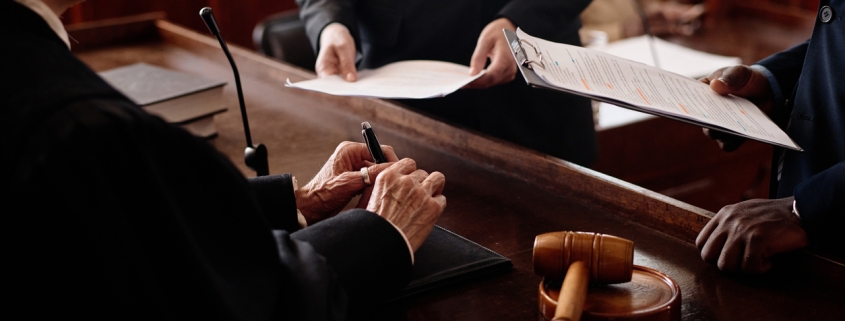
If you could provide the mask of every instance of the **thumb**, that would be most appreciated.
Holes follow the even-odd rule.
[[[474,76],[481,72],[484,68],[486,64],[488,56],[493,44],[485,39],[480,39],[473,54],[471,58],[470,65],[470,76]]]
[[[711,80],[710,85],[712,90],[720,95],[737,94],[741,94],[751,79],[752,75],[752,69],[747,66],[741,65],[728,67],[717,79]]]
[[[339,72],[342,77],[347,81],[353,82],[357,80],[357,75],[355,63],[354,59],[355,55],[355,48],[354,47],[350,48],[345,48],[338,52],[339,66]]]

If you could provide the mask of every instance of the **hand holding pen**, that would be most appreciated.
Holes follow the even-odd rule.
[[[399,229],[406,237],[412,252],[416,250],[427,237],[446,205],[446,198],[442,194],[445,183],[445,176],[438,172],[429,173],[418,168],[414,160],[406,158],[395,163],[378,175],[372,189],[368,188],[362,197],[362,203],[365,198],[369,200],[366,209],[378,214],[386,219]],[[362,122],[362,134],[372,158],[377,165],[387,160],[380,144],[372,128],[368,122]],[[362,168],[362,174],[365,178],[366,184],[370,174],[364,175],[366,168]]]

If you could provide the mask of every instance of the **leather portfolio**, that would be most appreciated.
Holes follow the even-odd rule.
[[[431,233],[415,254],[415,263],[412,271],[411,280],[405,289],[400,292],[394,300],[396,300],[435,288],[497,273],[509,270],[512,266],[511,260],[495,252],[450,231],[435,225]]]

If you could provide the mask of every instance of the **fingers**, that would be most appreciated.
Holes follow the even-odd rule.
[[[466,86],[466,88],[484,89],[485,88],[512,81],[515,77],[517,70],[512,58],[499,54],[497,54],[492,57],[490,66],[488,68],[485,74]]]
[[[417,170],[416,163],[413,159],[405,158],[393,164],[387,171],[395,171],[400,174],[407,175]]]
[[[507,41],[502,32],[503,29],[515,30],[516,28],[512,22],[506,18],[500,18],[493,21],[486,26],[479,37],[477,44],[470,61],[470,76],[478,75],[484,68],[489,57],[491,62],[486,73],[465,87],[467,88],[485,88],[510,81],[514,79],[517,69],[515,64],[510,56],[511,54]]]
[[[374,165],[373,159],[366,144],[362,143],[345,141],[338,145],[334,153],[333,158],[346,160],[348,168],[342,169],[345,171],[350,171],[359,170],[361,167]],[[383,151],[387,160],[389,165],[399,160],[393,148],[387,145],[381,145]],[[375,169],[379,172],[384,168],[378,167]]]
[[[708,137],[716,141],[721,149],[727,152],[731,152],[737,149],[745,142],[745,138],[734,135],[724,132],[707,128],[703,128],[703,133]]]
[[[695,244],[699,250],[703,250],[704,247],[711,235],[718,225],[718,220],[717,218],[718,214],[711,219],[700,232],[696,239]]]
[[[357,80],[357,75],[355,63],[355,53],[354,42],[351,46],[349,45],[338,48],[339,72],[344,78],[346,81],[353,82]]]
[[[385,156],[387,161],[390,162],[395,162],[399,161],[399,160],[395,152],[393,147],[388,145],[381,145],[381,147]]]
[[[320,48],[315,65],[315,70],[319,77],[323,77],[338,74],[348,81],[354,81],[358,78],[355,66],[355,54],[356,50],[354,40],[346,27],[339,23],[331,23],[324,28],[320,35]]]
[[[394,165],[394,163],[383,163],[381,164],[375,164],[367,167],[369,176],[369,181],[371,182],[375,182],[378,176],[383,172]]]
[[[788,198],[765,200],[756,199],[724,207],[703,229],[696,240],[696,244],[701,250],[702,259],[711,264],[715,263],[722,271],[740,271],[748,273],[760,273],[769,270],[772,265],[771,258],[775,255],[808,246],[806,231],[800,226],[801,222],[791,211],[793,197]]]
[[[442,173],[438,172],[433,172],[425,178],[425,179],[422,183],[423,186],[428,189],[430,195],[435,196],[441,196],[442,192],[445,185],[445,177]]]
[[[492,40],[482,36],[479,39],[470,61],[470,75],[475,76],[483,70],[485,66],[490,52],[493,47],[493,42]],[[480,77],[484,79],[484,76]]]
[[[698,80],[705,84],[709,84],[714,80],[719,78],[727,67],[725,67],[717,70],[713,72],[709,75]]]
[[[714,80],[711,80],[710,85],[714,92],[723,95],[734,94],[742,91],[751,79],[752,73],[752,69],[747,66],[740,65],[726,68],[719,77]]]
[[[428,173],[423,170],[419,169],[418,169],[408,175],[413,179],[411,180],[417,184],[420,184],[428,177]]]
[[[737,239],[738,236],[734,235],[728,235],[723,244],[717,264],[720,270],[728,272],[738,271],[743,261],[743,257],[745,246],[741,239]]]
[[[759,239],[751,238],[749,241],[745,243],[744,254],[741,267],[742,273],[759,273],[766,272],[771,266],[771,261],[767,258],[765,258],[761,251],[757,251]]]
[[[728,234],[720,231],[716,231],[709,236],[701,250],[701,258],[706,262],[712,264],[716,264],[720,258],[723,247],[728,238]]]

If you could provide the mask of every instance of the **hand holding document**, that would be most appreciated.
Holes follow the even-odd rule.
[[[801,150],[789,137],[756,106],[746,99],[734,96],[722,96],[713,92],[707,84],[671,72],[590,49],[552,42],[531,36],[519,29],[515,34],[505,29],[505,33],[520,69],[528,84],[583,96],[639,111],[682,121],[787,148]]]
[[[415,60],[416,61],[402,61],[389,64],[377,69],[366,69],[358,72],[358,80],[354,82],[348,82],[338,75],[292,83],[288,80],[286,86],[341,96],[356,96],[400,99],[405,98],[416,99],[442,97],[458,90],[483,75],[485,71],[473,76],[469,76],[469,67],[447,62]]]

